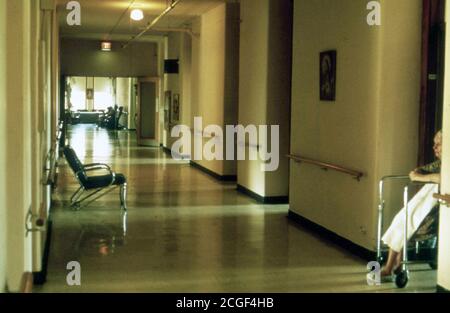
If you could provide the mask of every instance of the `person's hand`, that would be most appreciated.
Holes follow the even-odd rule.
[[[421,177],[422,179],[424,175],[420,174],[415,170],[410,172],[409,176],[412,182],[413,181],[421,181]]]

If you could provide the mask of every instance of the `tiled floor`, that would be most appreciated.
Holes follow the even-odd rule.
[[[398,290],[392,283],[377,287],[368,286],[365,279],[366,262],[295,224],[287,219],[288,205],[262,205],[236,191],[234,184],[220,183],[186,163],[174,161],[159,149],[138,147],[133,132],[110,132],[90,126],[79,125],[73,128],[70,135],[70,142],[83,162],[104,162],[112,165],[113,169],[126,175],[129,182],[128,214],[125,225],[119,207],[118,190],[78,211],[71,210],[67,205],[71,194],[76,190],[78,185],[63,158],[61,162],[58,185],[54,198],[53,230],[48,270],[48,283],[35,287],[35,292],[399,292],[435,292],[436,272],[428,270],[427,266],[415,266],[408,289]],[[71,287],[66,284],[67,264],[71,261],[78,261],[81,266],[81,286]]]

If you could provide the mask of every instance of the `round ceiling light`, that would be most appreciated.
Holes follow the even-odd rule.
[[[142,20],[144,17],[143,11],[140,9],[133,9],[131,12],[130,16],[132,20],[138,21]]]

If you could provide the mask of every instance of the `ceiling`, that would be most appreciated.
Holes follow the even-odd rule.
[[[67,0],[58,0],[58,11],[60,18],[60,33],[62,37],[79,38],[120,40],[129,39],[133,36],[141,32],[145,27],[149,23],[164,11],[170,4],[172,0],[78,0],[81,6],[81,26],[69,26],[66,21],[67,15],[69,12],[66,8]],[[155,26],[157,28],[173,28],[188,27],[194,18],[210,10],[220,4],[231,0],[182,0],[172,11],[158,22]],[[135,8],[141,8],[144,12],[144,19],[138,22],[130,20],[130,11]],[[165,33],[150,31],[146,35],[161,35]]]

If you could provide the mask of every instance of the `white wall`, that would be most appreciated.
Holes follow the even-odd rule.
[[[375,246],[377,184],[382,175],[407,173],[416,166],[417,154],[418,113],[420,92],[421,0],[382,1],[382,27],[369,27],[366,22],[366,0],[295,0],[294,5],[294,31],[291,133],[291,153],[297,155],[332,163],[364,172],[366,176],[359,182],[346,175],[331,171],[325,172],[313,166],[291,163],[290,184],[290,210],[372,251]],[[323,102],[319,100],[319,52],[331,49],[337,49],[337,93],[335,102]]]

